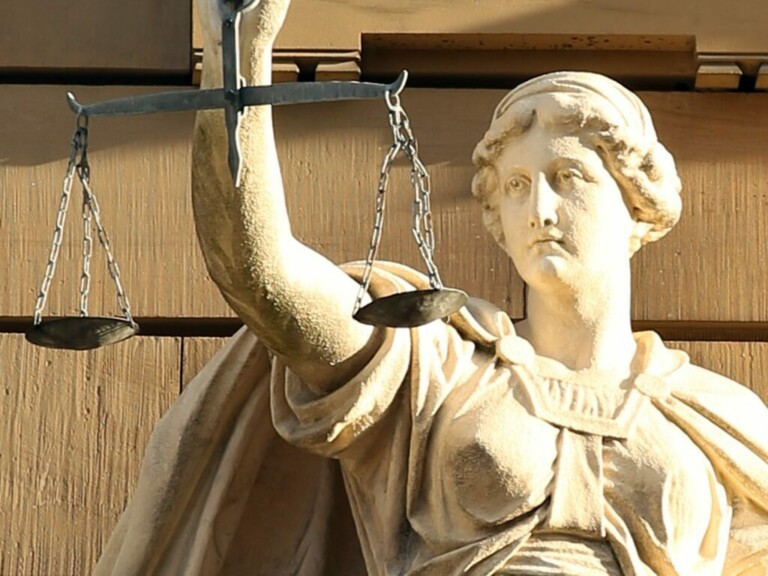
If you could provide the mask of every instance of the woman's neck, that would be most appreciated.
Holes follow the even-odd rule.
[[[576,286],[561,286],[557,292],[547,292],[528,287],[526,310],[527,319],[517,325],[518,334],[527,339],[539,355],[554,359],[573,371],[591,371],[614,374],[622,379],[629,376],[629,367],[634,356],[636,347],[631,327],[630,314],[630,275],[628,265],[626,271],[619,273],[615,270],[601,277],[579,282]]]

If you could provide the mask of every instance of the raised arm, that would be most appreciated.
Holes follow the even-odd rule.
[[[361,367],[372,354],[371,328],[355,321],[350,317],[358,285],[330,261],[293,238],[285,203],[283,186],[273,132],[271,106],[249,107],[245,112],[240,131],[243,170],[240,188],[234,188],[227,164],[227,137],[222,111],[209,111],[198,113],[194,134],[192,187],[194,214],[198,237],[209,272],[229,304],[252,331],[256,334],[296,372],[314,386],[328,390]],[[242,16],[240,49],[241,71],[249,85],[271,84],[272,47],[291,0],[262,0],[257,6]],[[220,16],[217,0],[197,0],[205,35],[205,59],[202,78],[202,88],[220,87],[222,83]]]

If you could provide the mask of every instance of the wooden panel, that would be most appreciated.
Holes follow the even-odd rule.
[[[768,229],[768,160],[759,143],[768,141],[768,96],[761,94],[702,94],[642,93],[642,97],[651,110],[660,138],[677,160],[683,182],[683,213],[680,223],[666,238],[641,250],[634,264],[633,301],[635,318],[644,320],[763,321],[768,320],[768,294],[764,288],[765,280],[764,262],[768,256],[768,248],[761,231]]]
[[[206,364],[225,344],[229,338],[214,338],[188,337],[183,339],[182,372],[182,387],[186,386],[203,368]]]
[[[689,342],[673,341],[667,343],[671,347],[683,350],[690,355],[692,363],[724,375],[738,382],[747,386],[760,395],[764,402],[768,402],[768,343],[762,342]]]
[[[157,420],[177,397],[179,386],[179,339],[137,338],[122,344],[89,353],[51,351],[28,345],[20,335],[0,335],[0,355],[3,367],[0,400],[0,574],[37,576],[89,574],[128,500],[137,478],[145,444]]]
[[[362,75],[367,78],[394,78],[404,69],[408,70],[412,78],[421,85],[436,86],[446,85],[480,87],[513,85],[545,73],[560,70],[583,70],[606,75],[636,90],[652,89],[667,90],[692,89],[696,82],[697,61],[693,49],[693,37],[679,41],[681,47],[675,50],[579,49],[565,49],[548,47],[576,43],[571,36],[553,38],[541,43],[547,47],[535,49],[517,46],[528,44],[525,40],[510,43],[513,47],[493,49],[486,45],[491,42],[480,35],[473,41],[461,42],[446,34],[430,39],[433,44],[426,48],[399,48],[400,41],[385,36],[363,43]],[[403,40],[405,45],[418,45],[422,35]],[[615,40],[610,35],[595,39],[601,45]],[[475,46],[479,41],[483,47]]]
[[[764,33],[768,18],[762,0],[742,0],[730,3],[717,0],[685,0],[672,3],[661,0],[651,0],[641,3],[628,3],[623,0],[602,0],[595,2],[582,2],[558,0],[523,0],[515,2],[504,0],[482,0],[474,2],[436,2],[429,0],[391,0],[384,5],[380,0],[350,0],[342,3],[332,0],[295,0],[277,46],[289,49],[359,49],[362,34],[483,34],[487,35],[540,34],[580,35],[587,37],[598,34],[667,36],[680,35],[696,36],[697,51],[709,53],[720,52],[768,53],[768,40]]]
[[[760,143],[768,141],[768,94],[642,93],[656,121],[661,139],[677,158],[685,188],[683,219],[667,238],[642,250],[634,264],[634,318],[646,321],[768,321],[768,295],[764,289],[762,267],[768,247],[758,233],[768,228],[768,164]],[[231,317],[231,313],[208,278],[194,238],[188,189],[192,114],[126,119],[95,119],[91,125],[93,182],[136,315],[147,317]],[[276,113],[277,135],[295,234],[337,262],[362,259],[367,251],[379,167],[390,138],[384,106],[379,102],[355,102],[279,108]],[[505,307],[514,318],[523,315],[522,286],[505,255],[493,244],[480,223],[479,208],[470,196],[471,154],[504,90],[429,90],[411,89],[404,96],[423,157],[432,172],[438,261],[445,281]],[[62,101],[64,87],[4,86],[0,88],[0,123],[8,135],[0,146],[0,185],[6,201],[0,204],[0,258],[14,273],[14,280],[0,286],[0,316],[29,316],[48,253],[72,120]],[[420,265],[409,231],[411,193],[404,164],[394,168],[381,257]],[[72,215],[50,306],[57,313],[75,309],[76,259],[80,252],[78,216]],[[114,310],[114,298],[99,261],[92,302],[94,312]],[[138,91],[121,88],[77,89],[78,96],[85,102]]]
[[[100,203],[103,223],[108,232],[127,293],[137,316],[223,316],[231,313],[207,275],[194,235],[190,192],[190,158],[193,117],[192,113],[119,118],[94,118],[90,124],[91,183]],[[5,200],[0,206],[0,258],[15,274],[15,281],[0,285],[0,304],[4,316],[30,315],[47,260],[58,207],[74,117],[64,102],[65,86],[5,86],[0,89],[0,122],[7,135],[0,147],[0,184]],[[82,233],[79,187],[75,186],[66,234],[56,278],[53,283],[48,308],[51,314],[66,314],[76,309]],[[92,313],[113,314],[116,310],[114,288],[108,278],[102,251],[97,249],[93,264]],[[75,87],[74,92],[82,102],[90,102],[161,89]]]
[[[0,71],[58,71],[70,73],[74,71],[124,73],[186,74],[190,72],[191,34],[191,5],[187,2],[154,2],[150,0],[141,0],[129,2],[105,2],[97,0],[77,0],[66,2],[44,0],[33,3],[7,1],[0,3]]]

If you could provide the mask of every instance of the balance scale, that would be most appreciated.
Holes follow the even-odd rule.
[[[122,341],[139,333],[139,326],[133,319],[129,302],[121,283],[119,269],[101,219],[98,202],[90,186],[90,168],[87,155],[89,119],[93,117],[131,115],[200,110],[224,109],[228,138],[228,165],[235,188],[240,185],[242,166],[239,131],[244,109],[249,106],[291,104],[381,98],[385,100],[394,140],[381,166],[372,236],[353,313],[355,320],[375,326],[414,327],[451,315],[465,304],[468,296],[462,291],[444,287],[434,260],[435,241],[430,208],[431,188],[429,174],[419,157],[417,143],[400,100],[409,75],[404,70],[392,84],[360,82],[301,82],[264,86],[247,86],[240,73],[239,30],[241,17],[244,12],[258,4],[259,0],[219,0],[222,23],[223,88],[192,91],[174,91],[116,99],[87,105],[80,104],[71,92],[67,94],[68,105],[77,116],[50,253],[33,314],[33,325],[26,333],[27,340],[36,345],[58,349],[89,350]],[[392,162],[402,153],[411,165],[411,182],[414,192],[412,232],[422,259],[426,265],[430,288],[397,294],[374,300],[366,306],[361,305],[369,287],[373,267],[382,235],[386,191]],[[43,312],[55,270],[63,235],[72,187],[76,177],[82,187],[83,245],[83,265],[80,280],[79,316],[43,319]],[[98,317],[89,315],[90,263],[93,250],[92,228],[95,223],[99,243],[106,254],[109,274],[115,286],[117,299],[124,317]]]

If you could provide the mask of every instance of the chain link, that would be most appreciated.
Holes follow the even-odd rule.
[[[412,208],[412,234],[416,242],[420,255],[426,266],[431,289],[440,290],[443,286],[434,258],[435,242],[430,200],[431,192],[431,179],[425,166],[419,157],[418,144],[413,133],[408,116],[402,106],[399,95],[386,92],[385,99],[389,111],[388,117],[393,139],[393,143],[386,155],[381,167],[375,205],[374,225],[361,283],[355,303],[353,315],[358,312],[369,288],[373,265],[377,256],[382,235],[385,207],[385,197],[392,165],[401,152],[411,164],[410,180],[414,193],[414,200]]]
[[[82,209],[83,227],[82,256],[83,256],[83,263],[80,281],[80,317],[88,316],[88,299],[91,281],[90,266],[93,250],[93,244],[91,232],[92,225],[91,208],[83,191]],[[82,168],[78,168],[78,176]]]

